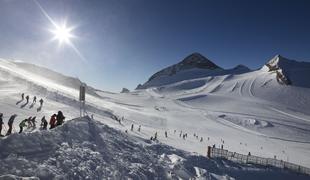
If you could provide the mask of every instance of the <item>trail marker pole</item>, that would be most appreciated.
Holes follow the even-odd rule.
[[[86,86],[88,86],[84,83],[83,82],[80,86],[79,100],[80,102],[80,117],[84,116],[85,114],[85,100]]]

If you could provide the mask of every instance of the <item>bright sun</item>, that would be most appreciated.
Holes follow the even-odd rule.
[[[55,29],[50,31],[54,34],[53,40],[58,40],[58,41],[60,45],[64,43],[70,44],[71,43],[70,40],[73,36],[74,37],[71,33],[71,31],[74,29],[72,28],[67,27],[65,23],[60,26],[59,25],[55,25]]]

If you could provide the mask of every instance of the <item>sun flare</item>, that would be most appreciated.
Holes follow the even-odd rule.
[[[58,41],[60,45],[64,43],[68,43],[67,44],[71,43],[70,40],[70,39],[74,37],[72,33],[70,32],[74,29],[66,26],[68,25],[65,24],[65,23],[60,26],[59,25],[55,25],[55,29],[50,31],[54,34],[53,40],[58,40]]]

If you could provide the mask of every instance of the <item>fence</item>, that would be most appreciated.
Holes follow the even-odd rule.
[[[286,169],[292,170],[292,171],[305,174],[310,175],[310,168],[305,167],[295,164],[286,161],[274,159],[272,158],[266,158],[250,155],[245,155],[234,152],[231,152],[225,149],[213,148],[209,146],[208,149],[208,157],[217,157],[221,158],[240,163],[249,164],[255,164],[259,165],[277,167],[277,168]]]

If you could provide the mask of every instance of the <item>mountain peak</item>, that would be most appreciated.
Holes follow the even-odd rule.
[[[196,52],[191,54],[185,58],[184,58],[180,63],[176,64],[180,66],[180,69],[200,68],[203,69],[214,69],[221,68],[211,61],[199,53]]]
[[[170,66],[159,71],[149,78],[149,81],[152,81],[151,80],[161,76],[171,76],[176,74],[181,71],[193,69],[204,69],[209,70],[222,69],[222,68],[218,66],[208,59],[199,53],[196,52],[191,54],[185,58],[180,62],[176,64]]]

